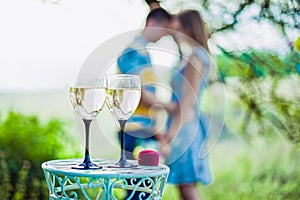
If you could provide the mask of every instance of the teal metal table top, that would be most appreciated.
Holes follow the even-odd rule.
[[[55,160],[44,162],[42,165],[48,186],[50,199],[99,199],[103,200],[114,199],[120,199],[120,194],[124,193],[123,191],[127,190],[129,194],[128,199],[133,199],[135,193],[139,193],[139,199],[161,199],[167,179],[169,171],[168,167],[164,165],[154,166],[139,166],[137,165],[137,161],[129,161],[137,166],[133,168],[113,168],[109,167],[118,160],[106,159],[93,160],[94,163],[103,167],[102,169],[84,170],[72,169],[71,167],[80,163],[82,159],[68,159],[66,160]]]

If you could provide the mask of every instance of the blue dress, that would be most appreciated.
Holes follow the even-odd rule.
[[[199,182],[205,185],[210,184],[213,180],[207,156],[203,158],[201,156],[205,150],[204,140],[205,142],[207,131],[207,126],[205,122],[205,116],[199,112],[199,108],[198,106],[201,95],[207,84],[207,80],[210,69],[210,59],[208,54],[204,48],[199,47],[193,52],[203,63],[205,67],[201,78],[199,90],[197,93],[197,102],[195,106],[194,118],[182,125],[181,128],[175,138],[171,142],[172,150],[170,154],[166,159],[166,163],[170,168],[170,173],[168,178],[168,182],[175,185],[182,184],[186,184]],[[173,102],[178,102],[182,97],[182,90],[184,78],[184,74],[186,63],[178,69],[173,74],[171,85],[173,90],[172,99]],[[168,120],[168,127],[170,126],[172,119],[171,115]]]

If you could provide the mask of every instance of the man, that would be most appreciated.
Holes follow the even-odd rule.
[[[142,89],[140,105],[138,107],[134,115],[129,120],[126,125],[125,144],[126,158],[130,159],[134,159],[133,152],[138,143],[144,143],[155,140],[155,111],[150,113],[150,109],[155,110],[155,105],[160,105],[168,111],[172,110],[172,105],[163,103],[155,97],[155,87],[152,83],[156,83],[156,76],[151,66],[151,62],[149,54],[145,46],[150,42],[156,42],[168,33],[167,29],[171,21],[171,16],[168,12],[161,8],[151,10],[146,19],[146,24],[140,35],[136,37],[132,43],[126,48],[118,59],[118,69],[120,73],[129,74],[136,74],[140,76],[142,83]]]

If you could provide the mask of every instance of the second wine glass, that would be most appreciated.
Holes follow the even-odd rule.
[[[127,121],[134,113],[140,101],[141,95],[141,82],[139,76],[136,75],[122,74],[107,75],[107,91],[106,89],[107,97],[107,104],[109,109],[118,121],[120,125],[121,133],[121,151],[120,160],[112,167],[120,167],[122,168],[134,166],[126,160],[124,144],[125,146],[125,126]]]

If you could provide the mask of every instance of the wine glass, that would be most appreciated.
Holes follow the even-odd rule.
[[[103,74],[99,75],[91,76],[79,76],[75,82],[74,86],[71,86],[69,92],[70,96],[70,100],[73,108],[82,119],[84,123],[85,127],[85,154],[83,162],[80,164],[71,168],[76,169],[98,169],[102,167],[95,164],[91,162],[89,152],[89,131],[92,120],[96,118],[96,117],[102,109],[106,98],[106,76]]]
[[[114,116],[118,121],[120,125],[121,133],[121,154],[120,159],[113,167],[126,168],[134,166],[132,164],[128,163],[126,159],[124,146],[125,140],[125,136],[124,132],[126,123],[128,119],[132,116],[136,109],[139,103],[141,95],[141,82],[139,76],[135,75],[125,74],[113,74],[107,76],[107,87],[106,91],[107,95],[107,105],[109,109]]]

